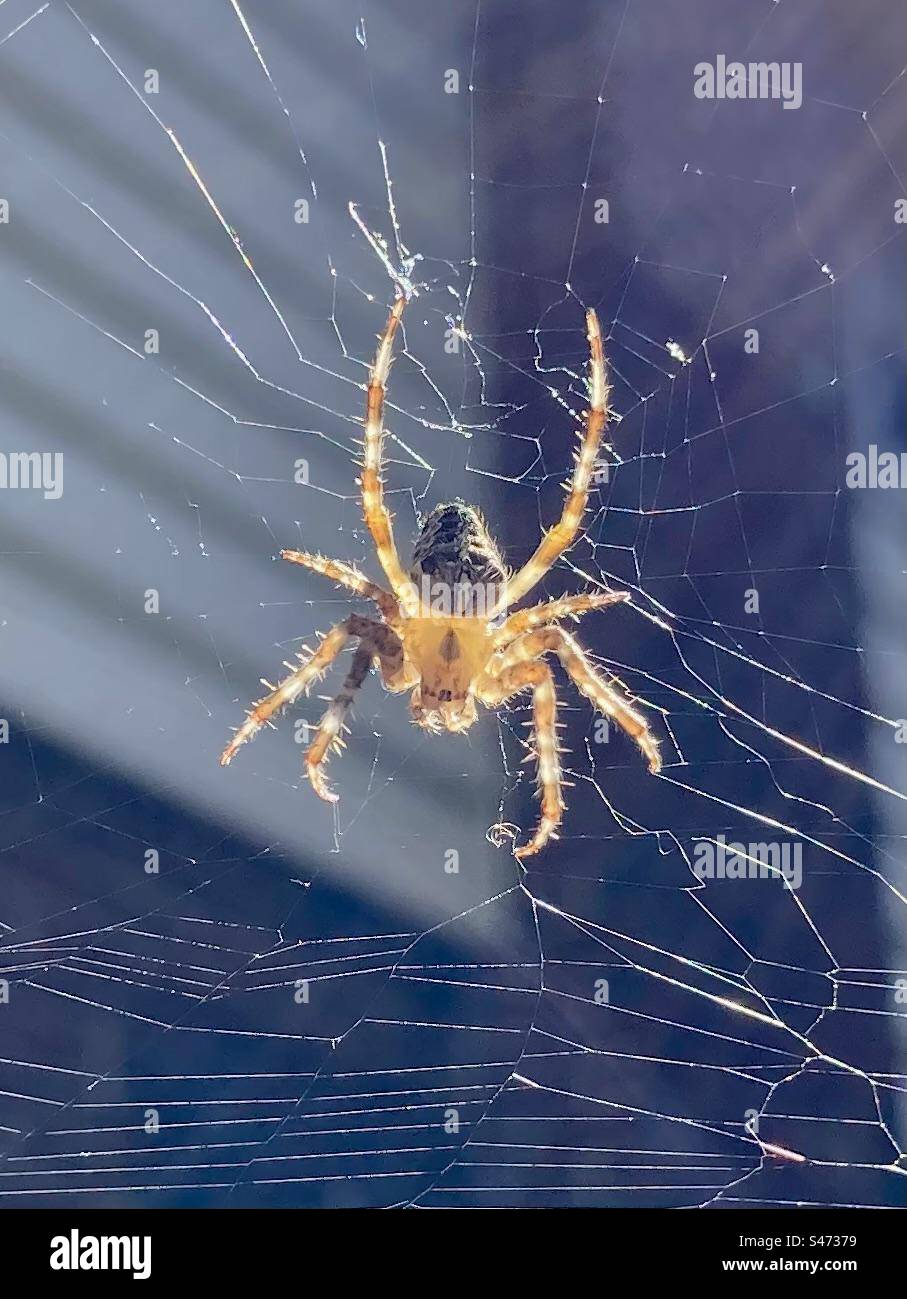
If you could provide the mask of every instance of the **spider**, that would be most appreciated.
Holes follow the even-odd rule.
[[[476,721],[478,703],[495,710],[521,692],[532,690],[534,754],[537,762],[541,817],[532,839],[513,851],[519,859],[539,852],[556,833],[564,813],[555,685],[546,655],[555,655],[580,692],[639,745],[654,775],[661,769],[658,744],[646,720],[618,690],[599,675],[575,639],[559,625],[563,620],[628,599],[628,592],[612,590],[569,595],[506,614],[528,593],[577,538],[586,507],[591,478],[607,420],[608,389],[600,326],[594,309],[585,313],[589,348],[589,408],[561,520],[544,535],[528,562],[515,573],[509,572],[478,510],[459,501],[439,505],[427,518],[415,545],[411,570],[405,572],[397,552],[382,483],[383,408],[394,343],[407,301],[400,295],[392,308],[369,375],[361,480],[362,512],[391,590],[373,583],[349,563],[295,550],[282,550],[281,557],[321,574],[377,606],[380,618],[351,614],[323,635],[316,650],[299,654],[286,677],[253,707],[220,757],[224,766],[271,718],[317,682],[351,639],[358,642],[346,679],[324,715],[304,760],[315,794],[332,803],[337,797],[325,781],[324,766],[331,750],[344,747],[345,718],[361,685],[376,664],[385,688],[394,694],[410,691],[413,722],[430,731],[464,732]]]

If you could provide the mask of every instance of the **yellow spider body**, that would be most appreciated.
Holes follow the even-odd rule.
[[[607,417],[608,385],[597,313],[587,311],[587,331],[590,348],[589,411],[562,517],[544,536],[529,561],[512,575],[477,511],[461,502],[441,504],[427,519],[415,546],[409,574],[402,567],[394,542],[391,517],[384,502],[381,475],[384,393],[405,298],[395,301],[369,377],[361,486],[364,517],[391,590],[377,585],[347,563],[303,552],[283,551],[281,557],[322,574],[377,605],[381,619],[353,614],[327,632],[315,653],[306,652],[283,681],[255,705],[221,756],[222,766],[277,712],[293,702],[321,677],[351,638],[359,641],[346,680],[326,712],[306,756],[307,773],[317,794],[328,801],[336,800],[323,775],[329,750],[342,746],[343,723],[357,691],[374,665],[378,667],[385,688],[396,694],[410,689],[413,720],[430,731],[465,732],[477,718],[477,704],[496,709],[524,690],[532,690],[534,752],[537,757],[542,816],[533,838],[514,852],[521,858],[537,852],[555,835],[564,811],[553,674],[545,656],[555,655],[580,692],[639,744],[653,774],[661,770],[657,742],[645,719],[613,684],[602,679],[577,643],[558,623],[629,598],[624,591],[591,592],[551,600],[507,615],[507,611],[534,586],[578,536]]]
[[[445,617],[436,615],[407,620],[402,638],[405,657],[418,674],[421,683],[414,690],[411,706],[415,720],[428,729],[458,731],[466,730],[477,718],[473,688],[486,668],[493,651],[493,634],[486,620],[478,617],[455,616]]]

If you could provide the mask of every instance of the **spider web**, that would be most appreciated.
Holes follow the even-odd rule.
[[[844,459],[851,450],[900,449],[903,231],[892,215],[903,192],[904,33],[880,4],[696,4],[573,3],[568,17],[526,2],[421,8],[197,0],[194,5],[5,0],[0,47],[4,103],[3,450],[63,451],[64,493],[5,492],[2,697],[9,728],[2,791],[0,1204],[555,1206],[904,1205],[905,1160],[903,513],[899,491],[848,491]],[[662,740],[665,770],[653,779],[630,740],[604,729],[559,676],[569,803],[560,841],[519,870],[499,827],[531,831],[537,812],[521,707],[483,721],[466,737],[428,737],[410,727],[404,702],[367,685],[331,777],[342,797],[333,819],[301,779],[301,744],[324,704],[312,697],[221,772],[216,756],[265,677],[348,609],[341,592],[275,558],[284,545],[323,551],[378,574],[353,483],[366,371],[397,277],[413,293],[388,395],[387,483],[402,551],[432,504],[459,495],[481,506],[514,563],[556,517],[585,400],[583,308],[595,305],[606,329],[614,418],[583,537],[538,594],[619,586],[632,600],[576,628],[598,667],[641,703]],[[803,62],[804,103],[697,101],[691,68],[723,50],[732,58]],[[796,850],[803,878],[699,878],[701,854],[725,842]]]

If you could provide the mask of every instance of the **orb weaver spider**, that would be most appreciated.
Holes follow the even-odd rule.
[[[459,501],[439,505],[427,518],[415,546],[411,571],[405,571],[398,555],[382,483],[383,407],[394,342],[407,301],[403,295],[395,301],[369,374],[361,483],[363,515],[391,590],[375,584],[349,563],[295,550],[282,550],[281,557],[321,574],[378,606],[379,619],[352,614],[324,634],[316,651],[298,655],[299,665],[252,708],[219,759],[224,766],[271,718],[317,682],[351,639],[358,642],[345,682],[324,715],[304,760],[314,792],[330,803],[337,798],[325,781],[324,766],[331,750],[342,748],[346,716],[361,685],[376,664],[386,690],[396,694],[410,690],[413,721],[430,731],[465,732],[476,720],[478,703],[495,710],[523,691],[532,690],[534,753],[537,759],[541,817],[532,839],[514,852],[519,859],[537,853],[557,833],[565,808],[556,719],[557,704],[553,674],[544,656],[555,654],[580,693],[636,742],[654,775],[661,769],[658,743],[646,720],[622,694],[598,674],[577,642],[558,623],[627,599],[629,593],[611,590],[563,596],[507,615],[507,610],[527,594],[578,537],[608,413],[608,388],[600,327],[595,310],[586,311],[589,362],[589,407],[561,519],[541,540],[529,561],[515,573],[509,572],[478,511]]]

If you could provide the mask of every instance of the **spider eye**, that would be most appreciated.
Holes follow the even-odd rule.
[[[452,698],[452,691],[448,689],[439,692],[438,697],[439,701],[444,702],[449,702]]]

